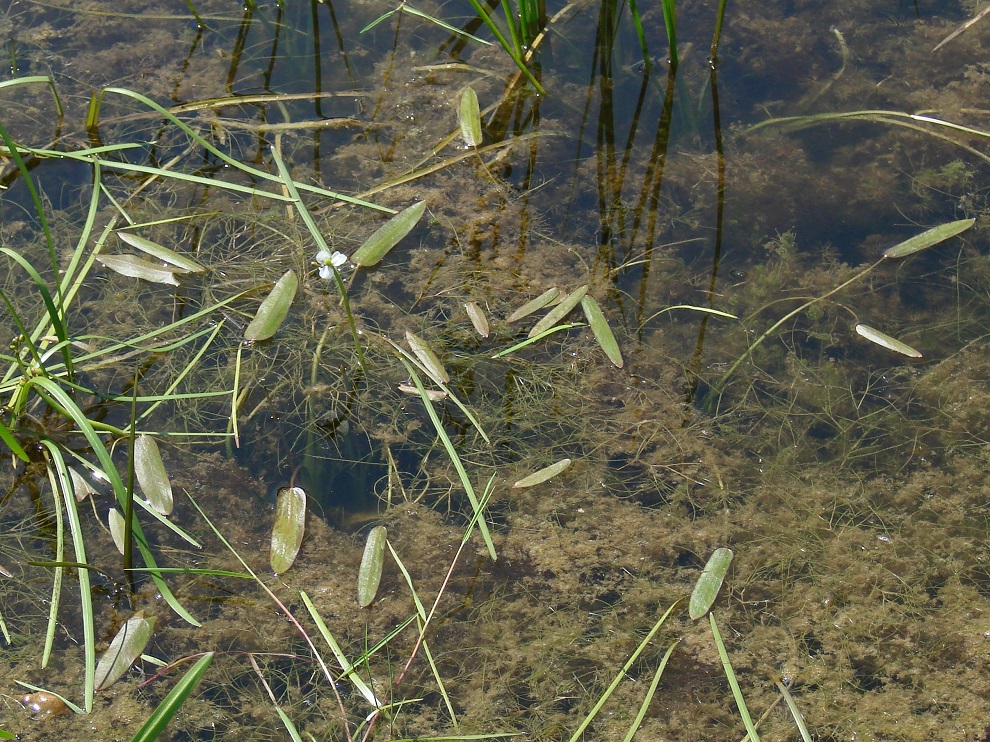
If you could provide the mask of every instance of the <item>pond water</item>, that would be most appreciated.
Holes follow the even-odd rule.
[[[990,482],[987,474],[990,278],[987,244],[985,19],[932,50],[983,8],[971,1],[728,4],[715,67],[708,60],[718,3],[685,1],[677,7],[678,66],[671,67],[660,2],[640,3],[648,63],[629,6],[608,1],[549,6],[528,68],[546,93],[534,88],[492,38],[469,4],[368,2],[200,3],[193,4],[117,3],[12,2],[0,16],[9,61],[0,124],[25,151],[24,172],[6,152],[0,201],[8,332],[3,421],[31,461],[5,467],[0,514],[0,727],[24,739],[130,739],[196,658],[214,651],[214,662],[161,739],[290,740],[281,710],[305,740],[441,738],[628,739],[739,740],[747,735],[707,619],[690,620],[686,603],[713,550],[729,546],[735,556],[713,610],[745,701],[763,739],[803,738],[777,684],[786,685],[814,740],[990,740]],[[99,655],[135,609],[156,620],[145,654],[176,665],[160,671],[150,660],[95,696],[91,714],[33,712],[17,703],[29,682],[83,704],[86,655],[78,569],[65,568],[51,658],[41,667],[56,563],[83,561],[57,535],[70,529],[51,490],[51,447],[100,468],[92,446],[32,381],[39,374],[26,340],[34,328],[42,364],[90,418],[126,483],[130,421],[159,441],[176,501],[170,520],[199,541],[197,549],[141,511],[138,516],[159,566],[256,572],[266,587],[224,574],[165,574],[164,580],[200,627],[178,616],[155,583],[139,575],[131,587],[105,523],[115,497],[102,491],[79,504]],[[622,367],[610,361],[580,305],[563,321],[575,324],[514,351],[540,315],[507,322],[517,308],[553,287],[563,295],[588,288],[618,340]],[[315,264],[320,242],[351,256],[392,213],[424,200],[427,214],[377,266],[340,268],[348,303]],[[169,274],[179,286],[122,275],[92,255],[132,252],[110,230],[131,223],[132,232],[198,261],[202,272]],[[292,569],[274,576],[268,561],[276,491],[293,484],[309,493],[306,533]],[[450,379],[433,421],[411,381],[409,331],[435,350]],[[275,281],[291,269],[299,280],[294,302],[273,338],[245,344],[244,331]],[[391,548],[375,603],[358,608],[357,573],[370,524],[386,525]],[[60,274],[80,277],[60,294],[69,344],[48,329],[42,295],[12,253],[31,261],[49,287]],[[880,261],[885,250],[930,228],[966,219],[974,225],[922,253]],[[468,85],[480,99],[484,140],[466,147],[457,114]],[[365,686],[352,682],[316,627],[299,591],[304,590]],[[918,359],[871,342],[855,329],[864,324],[919,351]],[[571,467],[532,488],[512,483],[565,457]],[[37,188],[53,241],[48,245],[24,173]],[[482,496],[490,548],[470,517]],[[480,334],[464,306],[473,301],[491,326]],[[417,601],[430,616],[421,646],[416,629]],[[645,648],[639,645],[671,605],[675,608]],[[392,704],[372,722],[371,694]]]

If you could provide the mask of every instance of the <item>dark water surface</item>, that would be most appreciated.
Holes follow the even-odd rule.
[[[736,554],[714,610],[744,697],[764,739],[802,739],[774,681],[786,684],[815,740],[982,740],[990,738],[990,484],[987,480],[988,322],[987,200],[985,19],[934,52],[933,47],[981,9],[971,2],[729,3],[716,65],[709,64],[715,4],[684,2],[677,10],[680,65],[670,68],[660,3],[639,3],[651,61],[645,63],[628,4],[547,5],[548,29],[530,64],[547,94],[537,95],[498,45],[484,46],[405,9],[361,30],[394,7],[384,2],[239,4],[198,2],[199,25],[183,3],[13,3],[0,16],[10,70],[3,79],[51,75],[63,112],[43,82],[0,88],[0,122],[19,145],[65,151],[129,143],[137,146],[107,154],[88,255],[105,225],[131,219],[140,235],[195,257],[207,270],[163,287],[95,264],[66,315],[70,334],[92,348],[148,333],[242,291],[250,292],[172,334],[205,333],[186,345],[80,364],[80,385],[118,400],[85,399],[109,426],[128,427],[135,371],[142,413],[158,395],[182,393],[143,417],[138,427],[159,439],[177,501],[171,520],[205,544],[197,550],[140,513],[160,565],[243,571],[186,498],[187,492],[285,605],[277,606],[252,581],[178,575],[166,580],[201,627],[182,621],[146,580],[132,593],[104,526],[112,495],[90,497],[79,510],[93,576],[98,654],[134,609],[157,619],[147,654],[171,662],[215,651],[214,664],[161,739],[289,739],[275,703],[308,739],[362,739],[372,709],[318,633],[299,594],[305,590],[351,662],[417,612],[407,580],[390,555],[376,604],[359,609],[355,585],[367,525],[382,523],[427,613],[440,595],[421,649],[410,626],[361,664],[359,674],[395,706],[372,725],[376,740],[518,733],[537,740],[569,740],[617,674],[624,676],[583,739],[620,740],[638,722],[637,740],[739,740],[746,734],[706,619],[690,621],[684,604],[713,549],[728,546]],[[16,703],[25,680],[82,702],[83,657],[77,579],[68,572],[50,664],[40,668],[53,577],[59,527],[41,455],[31,467],[7,465],[0,520],[0,612],[8,634],[0,658],[0,727],[26,739],[130,739],[189,664],[152,679],[153,663],[98,694],[91,715],[33,715]],[[365,360],[362,367],[336,285],[318,277],[315,240],[277,185],[232,166],[139,99],[110,89],[87,127],[93,93],[111,87],[135,92],[168,109],[223,155],[277,175],[276,145],[297,183],[358,197],[378,208],[302,193],[317,226],[332,248],[351,255],[392,211],[425,199],[427,215],[375,269],[342,269]],[[457,553],[473,506],[422,400],[397,389],[411,380],[397,350],[407,331],[423,337],[447,367],[451,395],[434,408],[479,497],[490,487],[485,516],[498,557],[494,562],[478,533]],[[63,271],[76,250],[92,194],[93,166],[46,156],[26,163],[44,201]],[[491,356],[524,339],[535,318],[506,322],[516,308],[554,286],[567,293],[583,286],[602,308],[624,357],[621,369],[610,363],[577,308],[568,320],[580,324],[498,359]],[[0,240],[54,278],[24,177],[7,157],[0,196]],[[275,577],[267,564],[275,491],[293,483],[309,492],[307,531],[295,566]],[[291,268],[300,280],[293,306],[275,338],[244,345],[243,331],[272,282]],[[38,405],[8,424],[26,445],[49,439],[95,461],[72,430]],[[974,227],[928,251],[866,270],[888,247],[939,224],[971,218]],[[45,311],[36,291],[13,262],[4,282],[11,338]],[[485,140],[476,152],[461,143],[457,107],[466,85],[479,95]],[[416,4],[414,9],[490,40],[467,4]],[[855,333],[864,323],[921,351],[920,360],[899,355]],[[567,456],[572,467],[534,488],[511,487],[521,477]],[[301,621],[338,681],[330,683],[283,609]],[[622,666],[674,601],[673,614],[631,667]],[[468,301],[484,309],[492,331],[481,337],[464,310]],[[197,176],[149,182],[132,165]],[[119,469],[127,473],[127,440],[106,435]],[[650,684],[669,646],[676,645],[656,689]],[[18,372],[0,388],[13,406]],[[102,252],[128,251],[111,237]]]

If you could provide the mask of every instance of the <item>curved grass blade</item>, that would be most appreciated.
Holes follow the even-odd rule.
[[[564,458],[525,477],[515,482],[512,486],[514,488],[528,488],[545,482],[569,468],[572,462],[571,458]]]
[[[161,733],[178,710],[193,691],[213,661],[214,652],[208,652],[195,663],[185,674],[163,700],[134,736],[131,742],[153,742]]]
[[[883,253],[883,257],[888,259],[901,258],[914,254],[933,246],[949,238],[957,235],[973,226],[976,220],[971,218],[952,222],[935,227],[889,248]]]
[[[151,636],[155,619],[148,620],[144,618],[143,612],[139,611],[125,622],[117,632],[96,668],[96,690],[102,690],[110,686],[120,678],[141,655]]]
[[[276,574],[281,574],[290,568],[298,553],[304,535],[307,497],[305,491],[299,487],[286,487],[278,490],[275,518],[271,539],[270,565]]]
[[[186,272],[194,273],[206,271],[205,266],[190,258],[170,249],[134,234],[118,231],[117,236],[126,243],[135,248]]]
[[[244,331],[244,339],[251,341],[260,341],[272,337],[278,330],[288,313],[296,292],[298,280],[294,271],[289,270],[278,280],[272,290],[259,307],[255,316]]]
[[[812,738],[804,719],[793,698],[784,684],[779,680],[775,680],[775,685],[781,693],[795,722],[803,742],[812,742]]]
[[[623,368],[624,362],[618,344],[607,321],[598,303],[593,297],[586,295],[581,300],[582,307],[593,333],[601,348],[612,363],[619,368]]]
[[[101,254],[99,260],[104,266],[124,276],[142,279],[150,282],[178,286],[178,282],[175,275],[180,269],[158,265],[134,255],[107,255]]]
[[[425,212],[426,206],[425,201],[420,201],[406,208],[391,218],[370,236],[351,257],[351,262],[360,267],[370,267],[375,265],[416,226]]]
[[[527,336],[531,338],[549,329],[555,325],[574,309],[581,301],[587,293],[589,286],[586,284],[579,287],[569,294],[531,329]]]
[[[0,421],[0,439],[6,444],[13,454],[26,463],[31,461],[23,448],[13,435],[12,432],[3,421]]]
[[[171,485],[156,441],[150,436],[142,434],[134,442],[134,464],[136,477],[144,495],[152,507],[161,514],[167,516],[172,512],[174,500]]]
[[[854,329],[858,334],[871,342],[894,352],[913,358],[922,358],[923,354],[916,349],[870,326],[863,324],[857,324]]]
[[[667,664],[673,652],[679,644],[679,640],[675,640],[672,644],[669,645],[656,671],[641,705],[636,717],[630,725],[628,732],[623,742],[632,742],[636,733],[643,722],[654,697],[660,681]]]
[[[476,93],[471,86],[467,86],[462,91],[459,102],[458,117],[461,136],[468,147],[476,147],[483,143],[483,137],[479,101]]]
[[[442,363],[423,339],[410,331],[406,331],[405,335],[410,348],[428,373],[437,383],[447,384],[450,380],[449,376]]]
[[[369,531],[358,574],[358,603],[361,608],[367,607],[374,602],[382,575],[387,534],[386,528],[382,526],[375,526]]]
[[[732,667],[720,633],[717,626],[714,613],[710,613],[709,617],[713,635],[723,667],[741,718],[749,734],[749,742],[760,742],[760,738],[751,717]]]
[[[568,323],[570,324],[557,325],[545,331],[518,343],[491,356],[493,360],[513,353],[518,350],[527,346],[533,344],[546,337],[557,332],[564,331],[583,326],[583,323]]]
[[[715,550],[710,557],[701,575],[696,583],[689,602],[689,615],[691,619],[695,620],[705,615],[715,601],[733,557],[733,553],[730,549],[722,547]]]
[[[506,320],[507,323],[512,323],[521,319],[543,308],[551,303],[560,295],[560,291],[558,287],[552,287],[514,311]]]

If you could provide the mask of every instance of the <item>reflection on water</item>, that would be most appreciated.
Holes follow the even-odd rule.
[[[747,701],[767,739],[799,738],[772,682],[784,677],[817,739],[982,739],[987,733],[987,532],[985,328],[990,279],[986,256],[983,143],[929,121],[879,114],[849,120],[751,127],[774,118],[857,111],[917,113],[983,130],[981,22],[933,54],[932,48],[970,15],[968,4],[851,2],[838,7],[729,8],[716,66],[707,60],[715,9],[690,2],[678,8],[680,65],[668,66],[660,5],[641,6],[652,62],[645,63],[627,5],[613,2],[541,9],[551,23],[531,66],[548,95],[536,95],[502,49],[466,38],[488,32],[464,7],[315,2],[195,4],[200,21],[138,3],[101,7],[16,4],[2,17],[12,76],[52,74],[65,112],[57,123],[51,93],[41,85],[6,88],[2,124],[20,144],[64,148],[135,143],[112,158],[268,191],[272,186],[197,146],[167,117],[111,92],[89,122],[91,91],[112,85],[137,91],[168,107],[219,151],[271,174],[276,134],[297,182],[361,198],[378,208],[303,193],[328,243],[350,255],[394,210],[425,199],[429,214],[378,268],[348,273],[350,303],[367,347],[361,369],[336,290],[312,266],[317,249],[296,211],[266,197],[236,194],[199,180],[146,182],[134,169],[107,170],[97,224],[125,214],[161,244],[180,245],[210,269],[173,290],[96,269],[71,320],[73,336],[132,337],[295,270],[302,286],[277,338],[252,348],[239,342],[262,290],[202,322],[215,342],[134,358],[122,353],[81,380],[124,398],[137,377],[143,404],[169,389],[229,391],[225,397],[174,400],[146,420],[164,441],[172,484],[193,494],[254,569],[266,575],[271,490],[292,481],[309,490],[314,511],[297,565],[269,583],[298,617],[297,590],[306,590],[351,657],[383,638],[415,611],[403,574],[389,562],[378,605],[361,612],[354,603],[361,527],[380,519],[426,606],[447,583],[428,641],[444,691],[423,657],[400,673],[416,638],[404,634],[362,669],[406,704],[376,731],[383,737],[514,732],[567,740],[660,613],[689,592],[713,548],[730,545],[737,556],[716,608]],[[151,654],[172,660],[210,650],[225,652],[172,728],[176,738],[271,739],[281,727],[259,676],[287,715],[316,738],[340,737],[342,708],[354,727],[369,713],[349,682],[329,689],[306,646],[257,591],[227,577],[182,577],[174,590],[205,625],[191,630],[159,601],[150,582],[127,601],[97,594],[98,638],[109,638],[130,603],[159,618]],[[52,561],[54,511],[43,472],[17,469],[17,490],[3,501],[0,565],[12,574],[0,610],[10,630],[10,676],[78,696],[81,657],[75,599],[65,599],[55,653],[61,673],[38,669],[50,573],[27,562]],[[621,684],[587,738],[624,737],[667,644],[681,639],[640,729],[640,739],[738,739],[744,734],[709,634],[679,611]],[[471,508],[457,469],[419,399],[396,389],[410,380],[391,346],[411,330],[428,341],[450,374],[450,392],[479,418],[476,426],[450,397],[435,409],[479,496],[494,474],[487,514],[500,560],[489,562],[479,539],[444,583]],[[506,322],[512,311],[552,286],[565,293],[587,284],[619,337],[625,367],[612,366],[586,326],[557,333],[500,360],[491,356],[524,339],[533,321]],[[137,678],[101,693],[93,716],[32,720],[9,701],[2,725],[29,740],[76,733],[131,736],[171,685],[170,679],[137,691]],[[90,167],[29,158],[27,165],[48,203],[52,228],[67,260],[89,205]],[[978,221],[963,237],[875,272],[760,336],[800,304],[829,293],[902,239],[964,216]],[[23,175],[11,161],[3,170],[2,242],[41,262],[45,259]],[[170,565],[242,569],[214,545],[195,553],[168,533],[152,538]],[[475,151],[460,144],[456,107],[467,84],[481,99],[485,142]],[[120,559],[87,510],[88,557],[114,582]],[[870,324],[924,352],[910,362],[855,336],[856,323]],[[562,475],[529,490],[511,483],[564,456],[576,463]],[[43,305],[13,272],[3,289],[26,316]],[[72,438],[48,419],[16,421],[27,440]],[[172,518],[213,545],[210,531],[184,502]],[[480,338],[463,308],[470,301],[485,309],[493,331]],[[130,405],[107,403],[106,424],[126,427]]]

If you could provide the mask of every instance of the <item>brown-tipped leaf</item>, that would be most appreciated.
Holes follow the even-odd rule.
[[[723,583],[724,579],[733,557],[733,553],[730,549],[722,547],[715,550],[712,554],[695,586],[689,602],[689,616],[695,620],[705,615],[713,604]]]
[[[135,475],[142,492],[149,503],[157,512],[167,516],[173,511],[173,494],[169,479],[156,442],[153,438],[147,435],[139,435],[135,441],[134,448],[134,463]]]
[[[365,608],[374,602],[382,575],[387,533],[386,528],[382,526],[375,526],[370,531],[368,535],[359,570],[358,581],[358,601],[361,608]]]
[[[278,330],[288,313],[296,292],[298,281],[295,272],[289,269],[278,281],[259,307],[255,316],[244,331],[244,339],[251,341],[260,341],[272,337]]]
[[[612,331],[597,301],[589,295],[582,298],[581,303],[586,317],[596,339],[608,358],[617,368],[623,368],[624,362],[619,347]]]
[[[204,271],[205,267],[193,259],[137,235],[124,232],[117,232],[118,237],[127,244],[170,265],[183,272],[195,273]]]
[[[549,329],[559,322],[577,306],[585,296],[588,290],[588,285],[583,285],[569,294],[529,331],[528,337],[532,338]]]
[[[370,267],[375,265],[400,241],[416,226],[426,209],[426,201],[420,201],[407,208],[395,215],[368,238],[365,242],[351,257],[351,261],[356,265],[362,267]]]
[[[914,348],[874,328],[864,324],[857,324],[855,330],[858,334],[873,343],[892,351],[899,353],[908,357],[917,358],[923,357],[922,353]]]
[[[153,629],[154,619],[148,620],[144,618],[143,612],[138,612],[123,624],[111,642],[109,647],[98,662],[95,673],[95,687],[97,691],[107,688],[119,679],[141,655],[149,640]]]
[[[570,466],[572,462],[570,458],[564,458],[525,477],[517,481],[513,484],[513,488],[528,488],[542,483],[563,472]]]
[[[449,376],[440,360],[433,352],[423,339],[408,330],[406,336],[407,341],[414,354],[434,381],[445,384],[449,382]]]
[[[275,519],[271,539],[270,565],[276,574],[282,574],[291,567],[298,553],[304,535],[307,498],[304,489],[297,487],[287,487],[279,490],[277,496]]]
[[[957,235],[973,226],[976,220],[971,218],[952,222],[935,227],[887,249],[883,254],[883,258],[903,258],[933,246],[949,238]]]
[[[483,139],[479,101],[476,93],[472,87],[468,86],[462,91],[459,102],[459,124],[462,137],[468,147],[477,147],[482,143]]]
[[[506,320],[507,323],[515,322],[547,306],[555,300],[560,295],[560,290],[556,287],[552,287],[535,298],[527,302],[522,306],[513,312]]]

